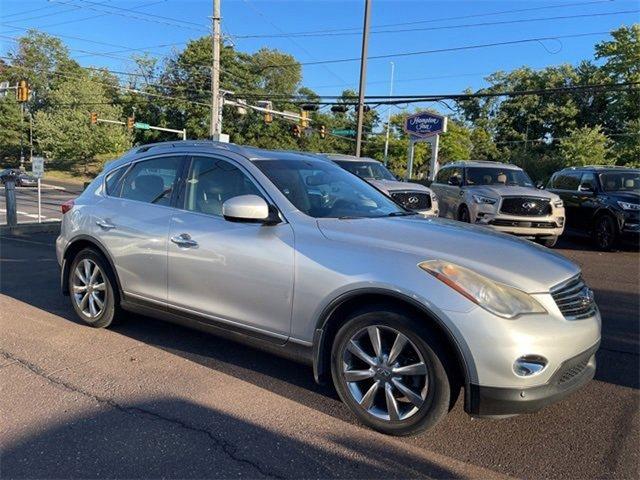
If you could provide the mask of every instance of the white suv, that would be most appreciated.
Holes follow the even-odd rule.
[[[556,194],[536,188],[526,172],[514,165],[496,162],[476,161],[461,161],[445,165],[438,173],[431,187],[438,197],[440,206],[440,216],[446,217],[469,223],[488,226],[500,231],[513,234],[535,240],[549,247],[554,246],[559,236],[563,233],[565,222],[565,212],[562,199]]]

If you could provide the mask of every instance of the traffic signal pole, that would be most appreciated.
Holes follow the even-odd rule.
[[[364,115],[364,102],[366,82],[367,55],[368,49],[369,24],[370,18],[370,0],[365,0],[365,7],[361,58],[360,71],[359,94],[357,119],[356,140],[356,156],[360,157],[361,153],[362,135]]]
[[[138,122],[134,122],[131,127],[133,129],[162,131],[167,132],[176,133],[182,136],[182,141],[187,139],[186,133],[186,129],[181,130],[162,127],[154,126],[144,123]],[[121,125],[129,127],[128,122],[115,120],[96,118],[94,123],[103,123]]]

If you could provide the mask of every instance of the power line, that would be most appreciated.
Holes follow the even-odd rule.
[[[462,46],[411,52],[401,52],[371,56],[369,56],[369,60],[384,59],[400,57],[414,56],[448,52],[469,50],[494,47],[498,46],[513,45],[546,41],[557,40],[567,38],[577,38],[590,36],[611,34],[608,30],[599,32],[593,32],[574,34],[551,36],[539,37],[481,44],[467,45]],[[347,58],[317,61],[299,63],[299,65],[318,65],[336,63],[343,63],[359,61],[360,57]],[[274,64],[263,67],[263,69],[268,68],[281,68],[290,66],[293,64]]]
[[[572,19],[611,16],[627,14],[640,12],[640,9],[620,11],[570,15],[551,17],[541,17],[530,19],[522,19],[475,23],[429,27],[401,29],[395,30],[374,30],[369,33],[373,34],[384,34],[403,33],[425,31],[432,31],[467,28],[514,24]],[[235,38],[242,39],[267,38],[277,38],[290,37],[288,38],[331,37],[361,35],[361,32],[315,32],[311,33],[283,34],[264,34],[242,35],[235,35]]]
[[[542,10],[546,11],[554,9],[605,3],[610,3],[615,0],[596,0],[594,1],[568,3],[557,5],[519,9],[507,10],[500,11],[449,17],[433,18],[425,20],[420,20],[408,22],[382,24],[373,26],[372,28],[383,28],[431,23],[437,23],[446,21],[493,16],[514,13],[519,13]],[[357,33],[361,32],[361,27],[350,27],[352,28],[331,29],[327,29],[311,31],[293,32],[287,33],[294,36],[304,34],[325,33],[353,31]]]

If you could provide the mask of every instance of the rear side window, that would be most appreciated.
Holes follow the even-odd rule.
[[[112,196],[119,196],[120,188],[119,190],[120,182],[128,167],[123,167],[110,172],[107,176],[105,182],[105,190],[107,195]]]
[[[167,206],[169,205],[175,182],[181,163],[182,157],[161,157],[136,163],[129,171],[122,182],[121,197],[127,199]]]

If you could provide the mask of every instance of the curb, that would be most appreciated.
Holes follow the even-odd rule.
[[[22,223],[15,226],[0,225],[0,235],[26,235],[36,233],[59,233],[61,221],[46,221],[48,222],[36,223]]]

